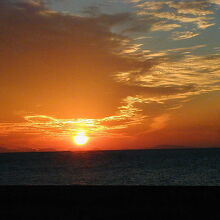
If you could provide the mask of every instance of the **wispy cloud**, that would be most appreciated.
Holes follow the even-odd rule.
[[[187,31],[183,32],[173,32],[172,35],[172,39],[175,40],[182,40],[189,39],[195,37],[199,35],[198,33],[194,33],[190,31]]]
[[[211,26],[215,25],[212,15],[214,14],[216,2],[204,1],[143,1],[145,2],[140,1],[136,6],[138,10],[137,14],[142,17],[151,15],[153,17],[158,20],[152,28],[153,31],[162,30],[166,31],[169,30],[174,29],[187,24],[193,24],[199,29],[205,29]]]

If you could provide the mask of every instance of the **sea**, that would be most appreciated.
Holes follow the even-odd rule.
[[[161,186],[178,185],[183,186],[220,185],[220,149],[216,148],[212,149],[165,149],[143,150],[98,151],[78,152],[37,152],[15,153],[0,153],[0,185],[142,185]]]

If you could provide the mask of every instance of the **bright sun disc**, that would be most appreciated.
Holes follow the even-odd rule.
[[[78,145],[83,145],[87,143],[89,139],[85,134],[84,132],[80,132],[78,133],[77,134],[77,135],[73,137],[74,142]]]

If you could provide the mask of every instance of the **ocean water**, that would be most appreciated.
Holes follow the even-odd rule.
[[[116,151],[71,152],[44,152],[22,153],[4,153],[0,154],[0,185],[70,185],[74,184],[87,185],[220,185],[220,149],[173,149],[171,150],[138,150]]]

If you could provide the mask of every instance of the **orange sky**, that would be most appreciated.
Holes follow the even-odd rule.
[[[34,0],[0,0],[0,27],[1,31],[0,40],[0,97],[1,101],[0,116],[0,151],[55,150],[93,150],[151,148],[160,146],[165,148],[169,145],[201,147],[220,147],[220,53],[219,41],[220,23],[220,4],[219,0],[195,1],[131,1],[91,1],[89,6],[87,1],[63,1],[59,3],[53,0],[49,2]],[[84,146],[76,146],[73,142],[73,138],[82,129],[90,138],[88,143]]]

